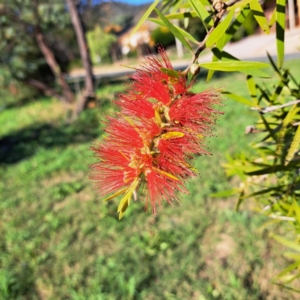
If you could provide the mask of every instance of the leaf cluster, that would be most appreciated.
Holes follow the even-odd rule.
[[[63,2],[46,3],[45,1],[37,0],[34,1],[28,0],[21,1],[17,0],[0,0],[0,64],[4,65],[10,72],[13,77],[22,80],[29,78],[39,79],[42,78],[43,82],[52,83],[54,79],[53,74],[46,63],[42,54],[37,44],[35,34],[36,30],[41,30],[45,35],[46,40],[62,70],[66,71],[69,63],[75,54],[72,49],[78,49],[75,46],[76,41],[70,20],[69,14]]]
[[[268,67],[268,65],[260,62],[254,62],[242,61],[223,50],[227,43],[233,39],[235,35],[243,26],[247,19],[248,15],[253,15],[257,23],[266,34],[270,34],[270,29],[276,18],[277,24],[282,17],[281,12],[274,10],[270,23],[266,18],[263,12],[261,5],[258,0],[251,0],[220,2],[217,1],[220,6],[216,6],[215,2],[206,0],[172,1],[162,1],[156,0],[148,9],[138,23],[134,31],[138,29],[147,18],[158,25],[167,27],[174,36],[191,52],[193,57],[191,65],[184,71],[188,73],[192,64],[196,64],[209,70],[207,80],[208,82],[212,77],[215,70],[226,72],[239,71],[253,76],[264,77],[268,77],[268,75],[259,69]],[[202,41],[199,40],[187,30],[190,22],[196,19],[200,22],[202,27],[206,34]],[[200,54],[205,48],[211,48],[213,56],[211,63],[199,63],[198,58]],[[282,43],[283,37],[280,35],[279,44],[280,51],[283,53]],[[157,18],[148,18],[153,11],[157,14]],[[175,20],[184,24],[184,28],[175,24]],[[280,58],[282,61],[282,54]],[[279,24],[284,27],[281,23]]]
[[[245,199],[252,198],[256,200],[256,210],[272,219],[268,225],[272,224],[284,229],[281,233],[282,237],[274,236],[275,239],[296,252],[285,254],[288,258],[296,261],[276,277],[281,283],[287,284],[300,276],[300,250],[298,237],[300,229],[300,135],[300,83],[291,73],[288,69],[278,67],[269,55],[270,62],[278,78],[277,82],[272,87],[256,83],[251,75],[247,77],[247,84],[251,100],[243,102],[257,112],[257,124],[246,127],[246,134],[256,134],[256,141],[250,145],[253,154],[249,157],[242,154],[235,158],[228,158],[228,162],[224,166],[228,176],[239,176],[240,184],[238,188],[228,191],[228,195],[238,193],[239,197],[237,204],[237,210]]]
[[[257,201],[257,210],[271,218],[271,223],[277,225],[283,236],[273,236],[277,241],[285,245],[294,251],[286,253],[286,257],[294,262],[279,274],[275,279],[278,284],[287,285],[295,279],[300,277],[300,252],[298,235],[300,230],[300,134],[300,83],[291,73],[288,69],[283,68],[284,55],[285,12],[286,0],[277,0],[275,8],[269,21],[265,16],[262,6],[258,0],[226,1],[194,0],[177,0],[160,2],[156,0],[149,8],[141,20],[137,27],[155,10],[158,17],[150,20],[169,29],[174,35],[192,54],[192,62],[183,73],[190,77],[195,65],[208,69],[207,82],[211,79],[215,71],[230,72],[237,71],[247,74],[247,83],[250,99],[225,90],[222,92],[228,97],[250,107],[257,112],[258,120],[256,124],[248,127],[246,132],[250,134],[256,134],[257,141],[250,146],[253,154],[250,158],[244,154],[234,158],[229,157],[225,167],[228,176],[237,176],[241,179],[239,187],[217,194],[223,197],[239,193],[237,209],[246,198],[254,197]],[[251,14],[263,33],[269,35],[271,27],[275,24],[276,29],[277,63],[268,55],[270,63],[242,61],[223,50],[227,43],[235,38],[236,33],[240,31]],[[172,23],[174,19],[182,21],[186,29],[189,20],[197,17],[201,22],[206,32],[204,39],[200,41],[184,29]],[[267,67],[272,67],[278,77],[277,83],[271,87],[258,83],[254,77],[269,77],[268,73],[260,70]],[[212,52],[212,61],[203,63],[198,60],[200,54],[206,48],[210,48]]]

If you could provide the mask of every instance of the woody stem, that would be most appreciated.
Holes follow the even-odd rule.
[[[232,6],[240,0],[231,0],[225,3],[220,0],[213,0],[212,2],[211,0],[214,11],[213,16],[214,23],[213,25],[207,33],[204,39],[199,43],[198,47],[193,55],[193,57],[191,62],[187,68],[181,73],[185,76],[186,76],[190,70],[191,66],[196,63],[200,54],[206,47],[206,43],[209,36],[216,28],[227,10],[228,7]]]

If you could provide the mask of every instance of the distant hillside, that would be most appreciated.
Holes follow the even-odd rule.
[[[82,17],[87,29],[92,29],[97,23],[103,27],[111,25],[119,25],[123,28],[129,27],[131,25],[136,24],[145,11],[149,6],[149,4],[137,5],[132,5],[124,3],[112,1],[97,1],[98,3],[94,4],[96,1],[87,1],[87,4],[81,7]]]

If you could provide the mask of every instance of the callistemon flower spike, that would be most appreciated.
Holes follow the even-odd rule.
[[[131,202],[132,198],[137,199],[136,195],[139,189],[145,190],[146,194],[145,198],[146,206],[150,203],[154,215],[156,215],[157,208],[164,200],[173,205],[173,201],[178,201],[178,193],[189,193],[185,187],[185,181],[197,174],[193,164],[195,156],[209,153],[205,148],[205,137],[210,136],[216,117],[221,113],[213,107],[220,102],[219,94],[212,89],[196,94],[190,91],[191,86],[188,85],[185,76],[179,71],[174,70],[164,50],[158,46],[160,58],[148,57],[143,65],[130,77],[132,81],[129,85],[128,91],[120,95],[116,101],[120,112],[114,117],[107,117],[107,124],[105,136],[100,144],[93,146],[92,149],[99,161],[91,166],[91,177],[101,197],[108,201],[120,196],[121,200],[117,210],[121,219]]]

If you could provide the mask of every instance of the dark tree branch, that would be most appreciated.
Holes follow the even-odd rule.
[[[88,100],[95,97],[94,92],[94,84],[92,66],[90,58],[90,55],[88,47],[86,38],[80,17],[78,12],[77,1],[73,0],[66,0],[68,5],[72,23],[77,39],[79,49],[81,58],[84,68],[86,72],[85,83],[85,89],[83,93],[77,102],[76,114],[78,115],[86,106]]]
[[[66,99],[56,91],[55,90],[44,83],[40,81],[33,79],[25,79],[27,80],[22,80],[22,82],[37,89],[41,91],[46,95],[48,96],[52,96],[57,98],[63,102],[66,102]]]
[[[74,102],[74,95],[64,77],[61,71],[60,67],[55,58],[53,53],[45,41],[44,35],[41,31],[39,26],[37,25],[35,28],[35,35],[38,45],[40,49],[43,54],[46,61],[53,73],[58,83],[61,88],[65,98],[66,98],[66,102],[70,103]]]

